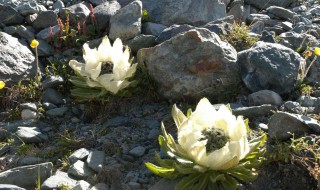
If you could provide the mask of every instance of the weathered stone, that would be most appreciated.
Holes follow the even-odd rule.
[[[145,9],[148,11],[149,15],[154,22],[160,23],[169,26],[175,24],[187,24],[199,26],[209,22],[226,16],[226,5],[219,0],[197,0],[199,1],[187,0],[174,1],[170,0],[142,0]]]
[[[27,44],[22,44],[22,41],[20,41],[16,38],[9,35],[3,32],[0,32],[0,80],[4,81],[8,87],[9,86],[16,84],[20,81],[26,80],[29,77],[34,77],[36,72],[35,58],[33,54],[27,46]]]
[[[279,44],[267,43],[259,41],[251,48],[247,50],[242,51],[238,53],[238,62],[241,67],[241,71],[242,79],[245,84],[251,91],[255,92],[266,89],[271,90],[279,94],[290,93],[294,88],[296,83],[299,76],[299,66],[304,64],[304,59],[296,52],[291,49]]]
[[[156,43],[155,41],[156,37],[151,35],[146,35],[140,34],[132,39],[124,43],[124,44],[129,46],[132,51],[132,52],[136,53],[139,49],[153,47]]]
[[[88,190],[91,185],[87,182],[83,180],[79,180],[78,182],[77,180],[76,186],[72,189],[75,190]]]
[[[76,26],[78,21],[79,22],[82,23],[87,20],[87,19],[90,14],[89,6],[87,3],[81,2],[67,7],[60,10],[59,13],[60,18],[64,21],[67,17],[67,15],[69,15],[70,23],[70,25]]]
[[[244,10],[244,0],[235,0],[231,3],[230,8],[227,14],[228,15],[232,15],[234,16],[234,20],[239,21],[241,21],[242,20],[245,13]]]
[[[32,25],[36,30],[40,30],[48,27],[57,25],[58,24],[57,20],[58,16],[56,12],[50,10],[48,11],[43,11],[39,13],[37,17],[32,24]]]
[[[53,36],[58,34],[60,30],[60,26],[58,25],[53,26],[51,28],[52,32],[52,36],[50,33],[50,27],[44,29],[37,33],[36,36],[39,39],[48,40],[53,37]]]
[[[151,190],[174,190],[175,187],[178,182],[176,180],[162,179],[160,180],[154,185],[149,189]]]
[[[298,52],[302,52],[306,50],[308,46],[308,44],[312,44],[311,48],[312,47],[319,47],[320,45],[319,41],[313,36],[309,34],[304,33],[300,34],[295,32],[293,32],[289,31],[291,32],[286,32],[279,35],[280,42],[279,43],[294,50],[298,50]]]
[[[5,184],[0,184],[0,189],[3,190],[27,190],[24,188],[22,188],[15,185]]]
[[[37,117],[37,112],[29,109],[23,109],[21,113],[21,119],[26,120],[32,119],[36,119]]]
[[[141,23],[142,7],[142,2],[137,0],[120,9],[119,11],[110,18],[110,30],[109,35],[110,39],[114,40],[117,38],[119,38],[123,40],[127,40],[132,38],[140,34],[141,32]]]
[[[227,97],[230,92],[240,81],[239,68],[236,62],[237,58],[235,49],[228,43],[220,40],[220,37],[206,29],[200,28],[180,34],[154,47],[142,49],[138,51],[138,61],[145,64],[151,76],[158,85],[158,91],[163,97],[171,99],[191,99],[196,100],[204,97],[208,97],[214,102]]]
[[[258,117],[266,116],[270,115],[275,111],[278,109],[274,106],[270,105],[262,105],[260,106],[243,107],[237,108],[232,110],[233,114],[237,116],[241,115],[245,117],[250,119],[254,119]]]
[[[38,143],[43,142],[47,140],[48,140],[48,136],[45,135],[41,133],[39,129],[36,127],[18,127],[16,134],[23,142],[28,143]]]
[[[70,167],[68,170],[68,174],[72,175],[80,179],[84,179],[94,175],[94,173],[88,166],[85,162],[79,160],[72,165]]]
[[[43,158],[31,156],[27,156],[23,157],[19,159],[17,164],[20,166],[32,165],[45,162],[45,160]]]
[[[58,87],[59,85],[63,85],[64,83],[64,79],[60,76],[49,76],[47,79],[42,82],[42,85],[43,89],[52,88]]]
[[[109,31],[109,25],[110,17],[116,13],[121,7],[119,3],[116,1],[105,1],[105,2],[100,4],[94,8],[94,14],[96,19],[97,29],[101,31]]]
[[[146,148],[142,146],[138,146],[129,151],[129,154],[135,156],[135,157],[139,157],[143,156],[146,150]]]
[[[42,5],[41,5],[34,1],[27,1],[29,2],[24,2],[20,4],[16,7],[16,9],[21,15],[26,16],[36,13],[38,13],[42,11],[47,11],[47,9]]]
[[[248,102],[250,106],[259,106],[265,104],[277,105],[278,106],[282,105],[283,101],[280,95],[272,91],[268,90],[262,90],[257,92],[256,92],[249,95],[248,98]]]
[[[156,42],[159,43],[161,43],[179,34],[196,28],[194,26],[190,26],[190,25],[185,24],[183,25],[173,25],[163,30],[160,35],[156,38]]]
[[[62,2],[64,1],[58,0],[53,4],[53,9],[58,9],[59,10],[65,7],[64,3]]]
[[[0,173],[0,184],[9,184],[16,185],[23,188],[29,189],[33,189],[37,187],[36,183],[37,183],[38,178],[39,176],[41,181],[45,181],[47,178],[51,176],[53,165],[51,162],[45,162],[47,163],[43,163],[34,165],[23,166],[14,168]]]
[[[11,6],[0,4],[0,21],[4,24],[9,25],[22,24],[24,22],[24,18],[13,8]]]
[[[107,187],[109,186],[104,183],[97,183],[99,184],[95,184],[90,190],[108,190],[111,188]]]
[[[288,6],[296,0],[267,0],[269,1],[261,0],[244,0],[245,2],[246,3],[254,6],[260,9],[265,9],[269,7],[274,5],[275,6],[286,7]]]
[[[275,6],[271,6],[267,8],[268,13],[270,13],[277,17],[287,20],[292,20],[293,18],[296,14],[293,12],[289,10],[282,7]]]
[[[85,148],[81,148],[77,150],[72,153],[69,157],[69,159],[71,163],[75,163],[78,160],[83,160],[88,156],[90,152]]]
[[[34,35],[33,31],[29,30],[29,29],[22,25],[18,26],[16,28],[16,34],[18,34],[21,38],[30,39],[34,39]]]
[[[77,180],[70,178],[70,176],[66,173],[61,171],[57,171],[56,173],[44,181],[41,186],[41,189],[44,190],[58,189],[62,185],[69,187],[71,189],[75,187],[77,182]]]
[[[47,115],[51,117],[60,117],[64,115],[68,110],[68,108],[66,107],[59,107],[61,108],[57,108],[51,109],[47,111],[46,112]]]
[[[300,96],[298,100],[297,101],[302,105],[300,106],[310,107],[314,107],[316,104],[317,98],[309,96]]]
[[[161,24],[149,22],[147,22],[142,24],[142,33],[146,35],[148,35],[159,36],[163,30],[167,28],[167,26]]]
[[[98,172],[104,167],[105,157],[105,152],[103,151],[91,151],[89,154],[87,159],[86,162],[91,169],[97,172]]]
[[[52,88],[47,88],[44,92],[43,97],[43,101],[45,102],[49,102],[54,104],[57,105],[65,104],[66,103],[65,96],[64,96],[59,92],[56,90]]]
[[[251,23],[255,22],[260,21],[266,24],[268,24],[270,21],[271,20],[269,16],[264,14],[250,14],[247,19],[247,22],[251,24]]]
[[[52,46],[46,42],[47,41],[41,39],[37,39],[38,43],[39,41],[39,46],[37,47],[38,55],[39,57],[50,56],[54,54],[55,52]],[[31,50],[35,52],[36,50],[35,48],[31,48],[33,49]],[[33,39],[28,39],[29,43],[31,43],[31,40]]]

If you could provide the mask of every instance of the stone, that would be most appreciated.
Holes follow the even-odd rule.
[[[94,172],[90,169],[86,163],[80,160],[77,161],[69,167],[68,171],[68,175],[69,174],[80,179],[84,179],[94,175]]]
[[[128,117],[119,116],[117,117],[116,117],[109,119],[104,123],[102,127],[106,127],[119,126],[127,124],[130,122],[130,118]]]
[[[59,107],[61,108],[57,108],[51,109],[45,112],[46,114],[47,115],[51,117],[62,117],[68,110],[68,108],[66,107]]]
[[[32,14],[41,12],[42,11],[46,11],[48,10],[44,7],[46,6],[41,5],[34,1],[29,1],[27,2],[23,2],[16,7],[15,9],[23,16],[27,16]]]
[[[25,103],[21,103],[19,107],[21,108],[19,109],[29,109],[33,111],[37,111],[38,109],[38,103],[37,102],[33,103],[27,102]]]
[[[231,27],[229,23],[219,23],[211,22],[209,23],[205,24],[207,25],[202,26],[202,28],[205,28],[219,35],[228,35],[227,29],[228,31]]]
[[[248,102],[249,106],[259,106],[265,104],[269,104],[279,106],[283,104],[283,101],[280,95],[272,91],[268,90],[262,90],[257,92],[256,92],[249,95],[248,98]]]
[[[10,146],[6,143],[1,145],[0,146],[0,156],[4,155],[6,153],[10,150]]]
[[[47,41],[41,39],[37,39],[38,43],[39,41],[39,46],[37,47],[38,55],[39,57],[50,56],[54,54],[55,52],[52,46],[46,42]],[[36,51],[35,48],[32,48],[33,53],[34,52]],[[28,39],[29,43],[31,43],[31,40],[33,39]]]
[[[65,7],[64,3],[62,2],[64,1],[58,0],[53,4],[53,9],[58,9],[59,10]]]
[[[57,13],[51,10],[47,10],[49,11],[43,11],[39,13],[37,17],[32,24],[33,28],[37,30],[40,30],[48,27],[57,25],[58,23],[57,21],[58,17]]]
[[[5,27],[3,30],[4,32],[10,35],[14,35],[16,33],[17,29],[17,27],[13,26],[7,26],[9,27]]]
[[[96,172],[100,172],[103,169],[105,160],[105,152],[103,151],[91,151],[88,156],[86,162],[91,169]]]
[[[140,34],[141,32],[141,21],[142,9],[142,5],[141,1],[136,0],[122,8],[115,14],[110,18],[110,25],[109,38],[113,40],[117,38],[119,38],[124,41],[132,38]]]
[[[69,157],[69,159],[71,163],[75,163],[78,160],[83,160],[87,158],[90,152],[85,148],[81,148],[77,150],[72,153]]]
[[[108,190],[111,188],[107,187],[109,186],[104,183],[97,183],[99,184],[95,184],[90,190]]]
[[[21,112],[21,119],[26,120],[33,119],[37,119],[37,112],[29,109],[23,109]]]
[[[48,136],[41,133],[39,129],[36,127],[18,127],[16,134],[24,143],[39,143],[44,142],[48,140]]]
[[[268,24],[269,23],[271,19],[268,15],[262,14],[250,14],[247,18],[247,23],[251,24],[255,22],[260,21],[264,23],[264,24]]]
[[[77,184],[77,180],[73,179],[65,172],[60,171],[58,170],[55,174],[51,176],[42,183],[41,188],[42,190],[46,190],[57,189],[63,185],[64,185],[71,189],[75,188],[75,187]]]
[[[300,96],[298,100],[297,100],[300,104],[301,106],[308,107],[314,107],[316,104],[317,98],[309,96]]]
[[[177,180],[162,179],[160,180],[154,185],[149,189],[151,190],[174,190],[174,189],[178,182]]]
[[[141,184],[136,182],[129,182],[128,184],[131,190],[132,189],[141,189]]]
[[[297,102],[290,101],[286,101],[284,104],[284,107],[286,111],[290,113],[303,114],[305,111],[304,107],[300,107],[302,106]]]
[[[129,151],[129,154],[136,157],[140,157],[143,156],[146,150],[146,148],[142,146],[138,146]]]
[[[294,0],[267,0],[269,1],[261,0],[244,0],[245,2],[246,3],[254,6],[260,9],[265,9],[271,6],[274,6],[287,7],[292,3],[296,1]]]
[[[200,0],[196,1],[190,0],[182,0],[178,1],[166,0],[142,0],[144,8],[148,11],[149,15],[154,22],[166,25],[166,26],[170,26],[174,24],[188,24],[196,26],[199,26],[209,22],[226,16],[226,5],[219,0]]]
[[[292,20],[293,18],[296,14],[288,9],[281,7],[275,6],[271,6],[266,9],[266,10],[273,15],[279,18],[287,20]]]
[[[18,166],[32,165],[45,162],[45,160],[43,158],[31,156],[26,156],[24,157],[23,157],[19,159],[17,165],[18,163]]]
[[[14,32],[22,38],[29,39],[34,39],[35,37],[34,33],[32,32],[34,31],[29,30],[29,29],[22,25],[20,25],[16,27],[16,32]]]
[[[24,188],[22,188],[18,186],[9,184],[0,184],[0,189],[3,190],[27,190]]]
[[[242,79],[245,84],[252,92],[256,92],[262,90],[271,90],[281,95],[286,93],[290,93],[294,88],[297,82],[299,75],[299,66],[304,64],[304,60],[298,53],[291,49],[279,44],[262,42],[263,41],[257,41],[253,47],[247,50],[242,51],[238,53],[238,62],[241,68]]]
[[[319,47],[320,45],[320,44],[317,39],[313,36],[309,34],[304,33],[300,34],[295,32],[289,31],[290,32],[281,33],[283,34],[279,35],[280,42],[279,43],[294,50],[298,50],[298,52],[302,52],[306,50],[308,46],[308,44],[312,44],[311,48],[312,47]]]
[[[277,108],[274,106],[270,105],[266,104],[268,105],[255,106],[245,107],[241,107],[234,109],[232,109],[232,113],[237,116],[239,116],[240,115],[250,119],[257,119],[255,118],[260,117],[267,116],[273,114],[274,111],[277,111]]]
[[[44,89],[51,88],[55,88],[59,86],[59,85],[63,85],[64,83],[64,79],[60,76],[50,76],[42,82],[42,88]]]
[[[139,49],[152,47],[157,44],[156,43],[155,41],[156,37],[151,35],[146,35],[140,34],[132,39],[124,43],[124,44],[129,46],[133,53],[136,53]]]
[[[212,101],[218,101],[229,96],[230,90],[235,88],[240,81],[239,68],[236,62],[237,58],[236,51],[230,44],[220,39],[219,36],[203,28],[198,28],[178,35],[154,47],[141,49],[138,52],[138,62],[146,65],[150,75],[155,81],[158,86],[158,93],[165,98],[175,100],[190,100],[197,101],[203,97],[207,97]]]
[[[66,103],[66,97],[56,90],[52,88],[49,88],[45,89],[45,90],[43,94],[43,99],[41,99],[45,102],[49,102],[52,103],[56,105],[61,105]]]
[[[228,15],[232,15],[234,16],[234,20],[239,21],[241,21],[243,18],[245,13],[244,10],[244,0],[235,0],[231,3],[230,8],[227,14]]]
[[[273,32],[264,30],[263,32],[262,30],[261,37],[259,40],[260,41],[271,43],[277,43],[276,39],[275,38],[275,33]]]
[[[58,108],[55,104],[48,102],[43,102],[42,105],[45,110],[48,110]]]
[[[89,188],[91,185],[89,183],[83,180],[80,180],[76,182],[76,184],[73,188],[73,190],[87,190],[91,188]]]
[[[94,8],[95,17],[98,30],[103,31],[109,31],[109,27],[110,17],[115,14],[116,14],[116,12],[120,10],[121,6],[117,1],[105,1]]]
[[[250,32],[256,33],[257,34],[261,34],[264,30],[265,26],[264,22],[260,21],[256,21],[258,22],[255,22],[249,26]]]
[[[29,189],[33,189],[37,187],[36,183],[40,174],[40,181],[44,181],[51,176],[52,172],[53,164],[50,162],[45,162],[47,163],[43,163],[34,165],[23,166],[10,169],[0,173],[0,184],[9,184],[16,185],[23,188]]]
[[[33,54],[27,46],[27,44],[23,44],[23,42],[18,40],[18,39],[7,34],[3,32],[0,32],[0,80],[4,81],[9,88],[12,84],[16,84],[20,81],[24,81],[29,77],[34,77],[36,73],[36,69],[35,58]],[[20,51],[15,51],[18,49]]]
[[[151,35],[156,36],[156,37],[160,35],[163,30],[167,28],[167,26],[161,24],[150,22],[146,22],[142,24],[142,33],[146,35]]]
[[[10,6],[6,5],[0,4],[0,19],[2,23],[6,25],[10,25],[23,24],[24,20],[24,17],[19,14],[15,9]]]
[[[67,17],[67,13],[68,13],[70,21],[70,25],[77,26],[77,25],[78,22],[82,23],[85,21],[86,21],[90,14],[89,5],[86,3],[83,2],[79,3],[63,8],[59,11],[59,15],[62,21],[65,21]]]
[[[301,136],[302,135],[306,133],[311,133],[309,132],[314,131],[318,133],[320,132],[320,126],[317,121],[317,120],[310,118],[306,116],[295,114],[283,112],[278,112],[276,113],[270,117],[268,124],[268,133],[270,137],[271,138],[281,140],[286,140],[293,136],[291,135],[295,133],[295,137]]]
[[[156,41],[157,43],[161,43],[172,38],[173,37],[181,33],[188,31],[192,29],[195,29],[195,27],[190,25],[185,24],[183,25],[173,25],[163,30],[160,35],[156,38]]]
[[[44,29],[40,31],[36,34],[37,39],[48,40],[48,41],[51,40],[52,37],[58,34],[60,30],[60,26],[58,25],[53,26],[51,28],[52,32],[52,36],[50,33],[50,27]]]

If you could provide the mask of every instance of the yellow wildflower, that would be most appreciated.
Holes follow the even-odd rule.
[[[314,54],[317,56],[320,56],[320,48],[318,47],[317,46],[314,50]]]
[[[4,81],[0,81],[0,89],[3,89],[5,86],[5,82]]]
[[[33,39],[30,44],[31,48],[36,48],[39,44],[39,42],[37,40]]]

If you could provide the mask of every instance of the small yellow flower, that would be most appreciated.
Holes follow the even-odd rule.
[[[306,57],[308,57],[312,56],[312,52],[310,51],[305,51],[303,55]]]
[[[317,46],[314,50],[314,54],[317,56],[320,56],[320,48],[318,47]]]
[[[33,39],[30,44],[31,48],[36,48],[39,44],[39,42],[37,40]]]
[[[0,89],[3,89],[5,86],[5,82],[1,81],[0,82]]]

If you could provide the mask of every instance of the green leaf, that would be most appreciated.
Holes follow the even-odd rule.
[[[160,167],[148,162],[146,163],[145,164],[147,168],[148,169],[153,173],[162,177],[167,178],[173,179],[178,176],[177,175],[176,173],[175,175],[175,170],[174,168],[170,168]]]
[[[190,107],[187,111],[187,118],[189,118],[190,117],[192,113],[192,109]]]
[[[226,175],[225,178],[225,180],[220,182],[221,185],[223,189],[228,190],[234,190],[238,189],[238,188],[240,185],[238,181],[234,178],[228,175]]]
[[[174,105],[172,109],[172,116],[177,127],[178,127],[188,118],[181,112],[182,111],[178,109],[176,105]]]
[[[193,163],[192,165],[186,165],[175,162],[174,167],[179,173],[184,174],[198,173],[197,171],[193,169],[193,165],[194,167]]]
[[[211,174],[207,173],[203,175],[204,176],[199,179],[199,183],[198,183],[196,188],[194,189],[201,190],[207,190],[208,183],[210,183],[209,176]]]
[[[178,184],[176,185],[174,190],[182,190],[191,189],[190,187],[199,180],[199,178],[203,177],[197,173],[193,173],[195,174],[191,174],[186,177],[182,178]]]

